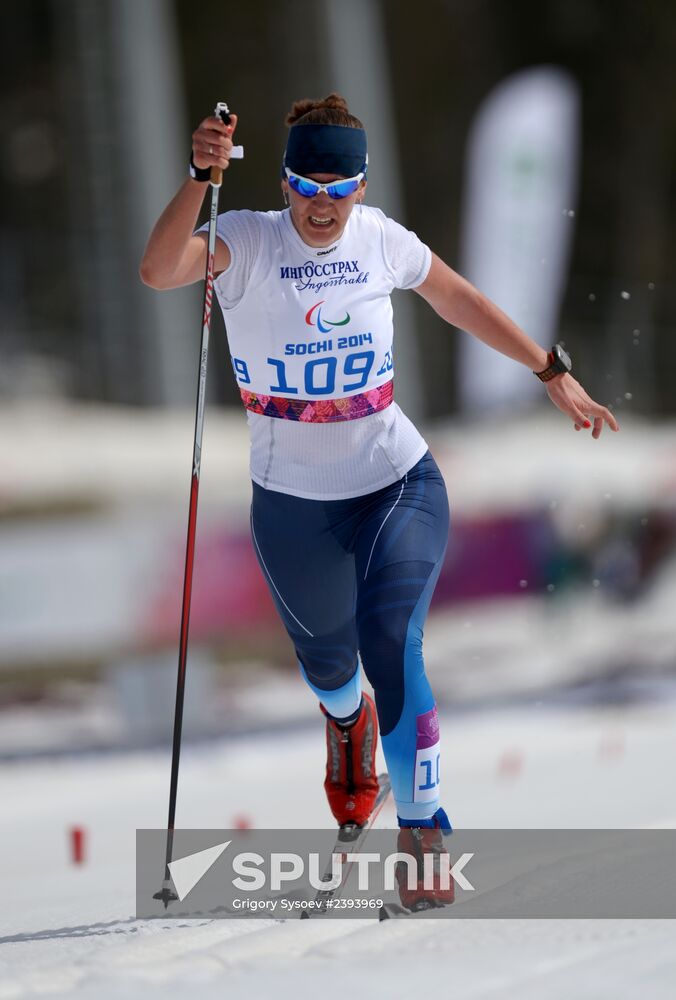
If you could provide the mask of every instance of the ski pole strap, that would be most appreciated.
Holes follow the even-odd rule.
[[[189,176],[195,180],[202,182],[207,182],[210,180],[211,172],[211,168],[200,168],[195,165],[193,158],[193,154],[191,153],[189,164]]]
[[[393,402],[393,379],[364,393],[349,397],[325,400],[308,400],[266,395],[240,389],[241,398],[247,410],[269,417],[311,423],[320,423],[344,421],[358,419],[383,410]]]

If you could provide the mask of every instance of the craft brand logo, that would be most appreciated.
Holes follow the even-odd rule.
[[[301,291],[308,290],[318,293],[325,288],[368,283],[369,277],[369,272],[362,270],[357,259],[347,260],[317,261],[309,260],[298,266],[280,266],[280,280],[292,280],[296,289]]]
[[[323,333],[330,332],[332,328],[347,325],[350,321],[350,316],[348,312],[345,313],[345,318],[338,321],[331,321],[322,317],[321,308],[325,300],[321,300],[308,311],[305,317],[305,323],[310,326],[316,326],[319,331]]]
[[[369,891],[370,865],[382,866],[385,890],[392,890],[398,885],[395,872],[398,866],[405,865],[407,869],[407,885],[414,889],[419,881],[418,863],[413,856],[404,852],[388,853],[383,860],[380,852],[333,853],[331,857],[331,874],[329,879],[318,852],[303,855],[293,852],[271,852],[267,858],[254,851],[240,851],[232,857],[232,870],[235,876],[230,883],[240,892],[256,892],[268,887],[275,892],[300,879],[307,879],[314,890],[330,891],[341,887],[345,877],[344,864],[357,866],[359,891]],[[169,869],[179,900],[183,900],[214,865],[230,844],[228,840],[205,850],[188,855],[169,864]],[[431,890],[435,885],[448,890],[452,879],[461,889],[474,892],[474,887],[462,871],[474,855],[466,852],[450,867],[439,864],[440,858],[430,853],[423,857],[423,886]]]

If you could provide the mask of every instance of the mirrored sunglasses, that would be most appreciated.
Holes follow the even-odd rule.
[[[320,183],[296,174],[286,167],[285,171],[289,185],[295,192],[305,198],[311,198],[317,196],[321,191],[325,191],[331,199],[337,200],[347,197],[356,191],[365,175],[361,172],[354,177],[342,179],[325,184]]]

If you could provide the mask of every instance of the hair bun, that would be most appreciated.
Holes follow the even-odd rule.
[[[307,123],[318,123],[348,125],[355,127],[363,127],[354,116],[350,114],[346,99],[339,94],[334,92],[322,99],[305,98],[294,102],[290,111],[285,120],[288,127],[307,117]]]
[[[333,108],[341,110],[349,114],[349,108],[346,99],[340,95],[334,92],[333,92],[322,100],[319,106],[329,108]]]

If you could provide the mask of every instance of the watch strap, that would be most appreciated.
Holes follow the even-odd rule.
[[[543,382],[547,382],[555,377],[568,371],[568,369],[557,356],[553,350],[547,354],[547,366],[541,371],[532,372]]]

